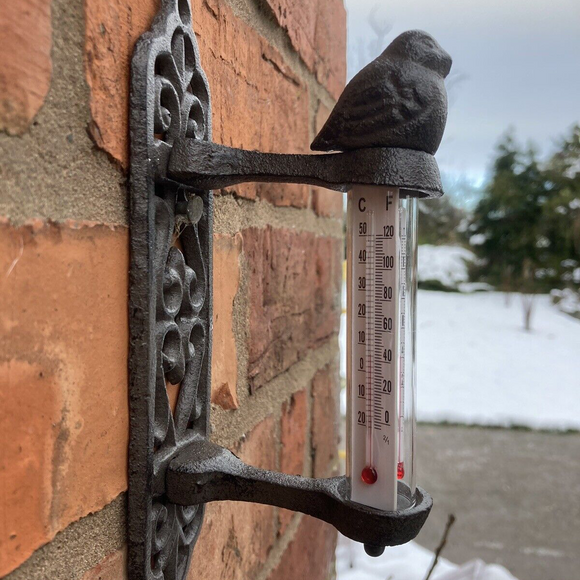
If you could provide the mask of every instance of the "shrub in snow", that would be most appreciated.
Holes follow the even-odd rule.
[[[580,292],[574,290],[570,288],[563,289],[553,289],[550,293],[551,298],[553,303],[556,304],[559,310],[576,318],[580,319]]]
[[[484,292],[489,292],[494,290],[494,287],[487,283],[481,282],[465,282],[467,283],[462,283],[458,285],[458,290],[463,293]]]
[[[426,244],[418,246],[418,282],[420,287],[424,289],[446,291],[462,291],[461,287],[469,282],[468,270],[468,265],[474,261],[474,253],[465,248],[457,246],[438,246]],[[475,291],[467,286],[465,291]]]

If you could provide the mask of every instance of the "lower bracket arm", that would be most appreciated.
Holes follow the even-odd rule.
[[[372,555],[380,555],[383,547],[402,544],[414,539],[422,527],[432,507],[432,499],[424,490],[416,488],[416,505],[408,510],[393,512],[385,512],[349,501],[349,482],[345,476],[323,479],[316,479],[284,474],[253,467],[246,464],[225,448],[200,438],[193,441],[170,462],[166,475],[166,493],[169,501],[181,505],[194,505],[213,501],[228,500],[251,502],[266,504],[301,512],[322,520],[332,525],[344,535],[365,545],[367,552]]]

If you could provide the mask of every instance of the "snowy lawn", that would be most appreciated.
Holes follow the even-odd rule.
[[[413,542],[400,546],[386,549],[382,556],[375,558],[367,556],[362,545],[340,536],[336,553],[336,564],[337,580],[423,580],[431,566],[434,557],[433,553]],[[434,580],[516,580],[504,567],[497,565],[487,565],[479,559],[472,560],[461,566],[452,563],[441,557],[431,577]]]
[[[418,420],[423,421],[441,421],[502,426],[521,425],[537,428],[559,429],[580,428],[580,321],[560,312],[546,295],[536,296],[531,333],[523,330],[521,296],[513,295],[507,307],[504,295],[498,292],[466,294],[418,291]]]
[[[580,321],[559,311],[546,295],[536,296],[531,333],[523,330],[521,296],[513,295],[507,307],[504,295],[496,292],[467,294],[423,291],[418,292],[418,421],[437,422],[446,421],[459,423],[502,426],[524,426],[559,430],[580,429]],[[345,333],[346,321],[344,315],[341,327],[341,376],[346,374]],[[344,391],[341,403],[345,413],[346,400]]]

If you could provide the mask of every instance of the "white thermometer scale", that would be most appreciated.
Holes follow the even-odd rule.
[[[349,193],[349,231],[347,299],[348,303],[347,341],[348,345],[347,367],[349,395],[349,436],[348,471],[351,483],[351,500],[368,506],[387,511],[395,511],[398,507],[398,483],[405,475],[404,441],[405,353],[405,320],[407,293],[407,208],[400,201],[398,188],[358,186]]]

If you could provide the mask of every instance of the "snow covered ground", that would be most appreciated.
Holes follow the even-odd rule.
[[[413,542],[400,546],[386,549],[382,556],[375,558],[367,556],[362,545],[340,536],[336,553],[336,564],[337,580],[423,580],[431,566],[433,559],[433,553]],[[491,564],[487,565],[479,559],[470,561],[461,566],[454,564],[441,557],[431,577],[434,580],[516,580],[503,566]]]
[[[536,296],[531,332],[523,331],[521,296],[513,295],[508,306],[504,294],[496,292],[468,294],[423,291],[418,292],[417,350],[418,362],[418,421],[445,422],[501,426],[525,426],[550,429],[580,429],[580,321],[558,310],[547,295]],[[345,340],[345,319],[344,315],[341,330],[341,373],[346,375]],[[346,402],[343,395],[343,411]]]
[[[521,297],[515,294],[507,307],[503,293],[464,294],[418,291],[418,420],[423,421],[447,421],[463,423],[506,426],[515,425],[554,429],[580,428],[580,321],[559,311],[546,295],[536,296],[531,332],[523,331]]]
[[[553,305],[548,294],[535,297],[531,333],[523,330],[522,296],[514,294],[506,305],[505,294],[499,292],[449,293],[420,290],[418,294],[417,338],[418,342],[418,420],[433,422],[445,421],[470,424],[558,429],[580,429],[580,321],[562,311],[562,305]],[[473,253],[463,247],[420,245],[418,263],[419,280],[437,280],[446,287],[467,290],[479,289],[468,283],[467,263],[475,258]],[[346,375],[345,328],[346,323],[344,315],[341,330],[342,359],[341,365],[342,376]],[[347,303],[343,294],[343,309]],[[343,392],[343,410],[346,403]]]

